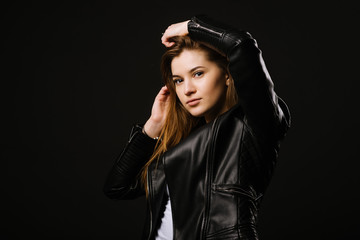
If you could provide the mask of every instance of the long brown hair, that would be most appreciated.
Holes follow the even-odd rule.
[[[180,141],[188,136],[192,130],[200,125],[204,124],[204,119],[202,118],[192,116],[183,106],[177,96],[175,86],[173,82],[171,68],[171,63],[173,59],[181,54],[185,50],[200,50],[206,52],[209,61],[212,61],[218,65],[229,77],[229,83],[226,95],[226,105],[229,109],[237,103],[237,95],[232,78],[231,77],[228,68],[229,61],[225,56],[212,47],[200,42],[192,40],[189,36],[175,36],[170,41],[175,43],[172,47],[168,48],[161,58],[161,71],[163,80],[170,93],[170,105],[165,122],[165,124],[160,134],[159,139],[155,147],[155,149],[150,159],[144,166],[141,172],[141,182],[142,182],[147,194],[148,194],[146,185],[147,183],[147,171],[150,164],[155,160],[159,160],[160,156],[169,149],[177,145]]]

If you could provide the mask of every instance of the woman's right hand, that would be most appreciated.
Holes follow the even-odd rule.
[[[147,121],[144,126],[144,129],[147,135],[152,138],[158,137],[165,123],[166,118],[168,111],[170,100],[169,91],[166,86],[163,86],[157,95],[155,99],[153,104],[150,118]]]

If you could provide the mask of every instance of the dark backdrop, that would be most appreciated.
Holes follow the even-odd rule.
[[[51,239],[138,239],[141,233],[145,208],[144,198],[132,201],[111,201],[102,194],[102,187],[107,173],[127,140],[132,124],[145,121],[149,116],[153,100],[161,85],[159,62],[164,49],[160,42],[161,34],[169,24],[188,19],[195,14],[204,13],[251,32],[258,42],[278,93],[289,105],[293,118],[292,127],[282,145],[277,169],[264,200],[259,217],[259,228],[262,239],[354,239],[360,237],[358,216],[359,210],[358,104],[358,83],[357,37],[358,27],[355,20],[356,9],[345,1],[247,1],[224,0],[215,2],[211,1],[116,1],[92,3],[37,3],[29,1],[25,3],[10,3],[2,6],[2,35],[1,117],[3,121],[1,133],[1,220],[0,239],[46,238]]]

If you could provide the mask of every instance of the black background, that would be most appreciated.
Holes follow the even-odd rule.
[[[43,2],[9,3],[1,7],[3,44],[2,56],[1,99],[2,110],[1,151],[1,215],[0,239],[21,239],[34,237],[52,239],[138,239],[141,233],[145,208],[145,198],[129,201],[111,201],[101,191],[107,173],[126,142],[132,125],[144,121],[149,117],[153,99],[162,85],[159,68],[160,58],[165,49],[160,42],[161,34],[169,24],[187,19],[196,14],[203,13],[251,32],[258,42],[278,93],[288,104],[293,118],[292,127],[282,145],[278,166],[263,203],[259,217],[259,228],[261,239],[359,239],[359,173],[358,91],[358,27],[355,8],[344,1],[246,1],[224,0],[220,1],[117,1],[90,3]]]

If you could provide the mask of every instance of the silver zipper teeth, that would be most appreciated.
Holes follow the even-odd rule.
[[[147,182],[148,198],[149,204],[150,220],[150,224],[149,224],[150,226],[149,231],[148,240],[150,240],[151,235],[152,231],[151,232],[152,228],[152,215],[151,204],[151,200],[150,195],[151,197],[149,183],[150,179],[149,181],[150,178],[149,176],[149,172],[148,170],[147,177]]]
[[[211,176],[209,176],[211,173],[211,171],[209,171],[207,176],[206,183],[208,185],[204,186],[207,188],[206,190],[205,207],[204,217],[202,223],[202,231],[200,237],[200,239],[205,239],[205,229],[207,221],[208,215],[208,211],[209,206],[206,206],[208,204],[209,192],[212,190],[208,189],[210,185],[210,184],[207,183],[211,180]],[[211,138],[212,142],[211,145],[213,144],[214,139],[214,135],[215,131],[214,130],[216,126],[217,122],[217,117],[214,121],[212,129],[212,133]],[[209,166],[211,164],[213,164],[210,162],[211,158],[209,161]],[[212,146],[211,147],[211,149],[215,149]],[[210,155],[213,156],[213,154]]]
[[[196,24],[196,27],[200,29],[204,30],[208,32],[210,32],[219,36],[223,35],[222,34],[221,32],[218,32],[214,30],[204,27],[199,24]]]

